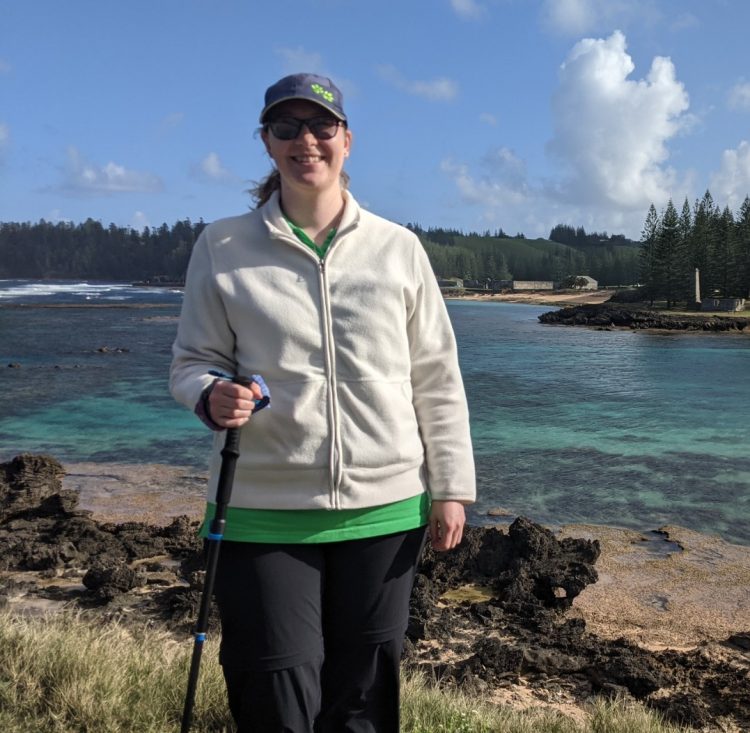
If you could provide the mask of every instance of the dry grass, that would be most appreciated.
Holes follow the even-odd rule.
[[[79,615],[59,615],[42,618],[25,618],[0,613],[0,730],[27,733],[176,733],[179,728],[192,645],[188,639],[181,643],[165,632],[152,629],[133,630],[114,623],[91,620]],[[596,703],[589,710],[584,728],[563,715],[549,712],[522,712],[499,707],[456,692],[437,689],[418,676],[406,675],[403,685],[403,733],[634,733],[679,733],[679,729],[665,725],[641,707],[619,703]],[[217,660],[216,639],[206,643],[194,713],[193,733],[227,733],[231,731],[222,676]]]

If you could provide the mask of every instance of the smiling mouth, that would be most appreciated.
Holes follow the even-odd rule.
[[[292,156],[292,160],[298,163],[302,163],[304,164],[321,162],[323,159],[323,157],[319,155],[307,155],[303,156]]]

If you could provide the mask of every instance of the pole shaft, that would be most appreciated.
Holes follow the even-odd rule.
[[[204,583],[195,630],[195,638],[180,733],[188,733],[191,723],[204,640],[208,627],[213,589],[217,569],[220,546],[226,522],[226,514],[231,495],[236,463],[239,456],[239,443],[240,431],[237,427],[226,430],[225,444],[221,452],[222,460],[217,486],[216,503],[216,510],[209,527],[208,548]]]

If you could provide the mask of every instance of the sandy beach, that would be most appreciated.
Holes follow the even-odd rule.
[[[496,294],[492,293],[474,293],[458,296],[446,296],[447,300],[453,299],[460,300],[471,300],[481,302],[502,302],[557,306],[596,304],[604,303],[611,297],[614,291],[608,290],[598,290],[596,291],[564,292],[548,291],[501,293]]]

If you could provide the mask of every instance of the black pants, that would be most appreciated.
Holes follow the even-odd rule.
[[[319,544],[222,543],[215,591],[223,625],[220,658],[227,684],[229,705],[240,733],[399,733],[399,666],[414,574],[424,540],[425,528],[368,539]]]

